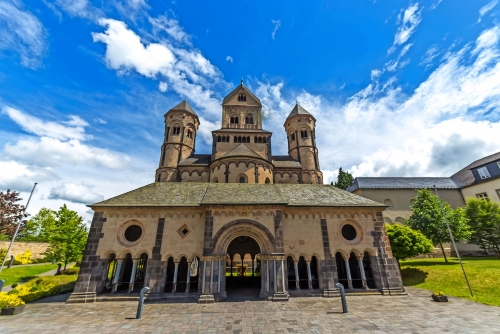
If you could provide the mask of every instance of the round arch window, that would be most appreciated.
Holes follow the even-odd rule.
[[[386,199],[385,201],[384,199],[384,204],[388,206],[388,209],[391,209],[393,207],[393,203],[390,199]]]
[[[354,240],[357,236],[357,232],[355,228],[355,227],[349,224],[345,224],[342,228],[341,231],[342,237],[347,240],[350,241]]]
[[[245,179],[242,175],[239,179],[239,183],[246,183],[245,180]]]
[[[134,242],[138,240],[142,235],[142,228],[138,225],[130,225],[125,231],[124,235],[125,239],[129,242]]]

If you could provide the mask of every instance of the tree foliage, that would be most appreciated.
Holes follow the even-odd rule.
[[[26,222],[24,229],[19,235],[19,239],[23,241],[28,241],[49,242],[49,236],[48,232],[52,227],[55,223],[56,219],[56,212],[50,209],[46,208],[42,208],[39,212]]]
[[[440,245],[447,263],[447,260],[442,243],[452,242],[447,228],[445,218],[443,215],[437,196],[427,189],[417,191],[417,195],[410,207],[412,214],[406,223],[413,229],[418,230],[430,240],[435,246]],[[442,200],[443,209],[446,215],[451,230],[456,241],[463,240],[467,240],[470,236],[470,231],[464,209],[460,208],[453,210],[447,202]]]
[[[338,175],[337,180],[333,185],[338,188],[345,190],[350,184],[354,179],[352,175],[349,172],[349,171],[346,172],[342,170],[342,166],[341,168],[340,166]]]
[[[500,258],[500,204],[487,200],[472,198],[468,198],[466,202],[465,212],[469,222],[469,224],[472,234],[470,238],[470,242],[478,245],[485,250],[493,250]]]
[[[78,215],[77,212],[70,210],[64,204],[58,211],[54,213],[55,217],[53,224],[47,224],[42,235],[47,236],[47,240],[50,244],[45,253],[47,259],[55,259],[64,263],[64,269],[66,269],[67,264],[81,259],[87,241],[88,233],[86,225],[83,221],[83,218]]]
[[[17,226],[17,222],[23,218],[23,212],[26,206],[17,203],[23,199],[19,197],[19,192],[13,191],[12,192],[9,188],[5,193],[0,191],[0,234],[5,235],[9,237],[9,240],[13,236],[16,230]],[[21,222],[20,231],[24,226],[24,222]],[[25,215],[26,218],[29,215]]]
[[[402,260],[422,254],[426,254],[432,252],[433,248],[434,248],[432,242],[424,236],[421,232],[414,230],[407,226],[396,224],[392,225],[386,224],[387,235],[388,235],[392,250],[393,256],[399,260]]]

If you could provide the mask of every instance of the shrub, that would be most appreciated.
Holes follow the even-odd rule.
[[[14,260],[14,264],[16,265],[23,264],[30,264],[32,263],[31,256],[31,251],[28,249],[25,253],[15,256]]]
[[[44,263],[51,262],[49,261],[44,258],[39,258],[31,260],[34,262],[32,263]]]
[[[0,261],[4,262],[3,261],[7,252],[7,249],[5,248],[1,248],[0,251]]]
[[[17,287],[18,285],[18,283],[15,283],[11,285],[12,290],[13,289]]]
[[[73,266],[76,267],[81,267],[81,262],[83,261],[79,260],[75,262],[77,263]]]
[[[0,309],[7,308],[14,308],[25,304],[25,302],[20,298],[18,296],[9,294],[5,292],[0,292]]]
[[[433,296],[445,296],[445,294],[441,291],[435,291],[434,293],[433,291]]]
[[[76,276],[66,276],[49,276],[41,278],[33,279],[17,287],[8,293],[17,296],[25,302],[30,302],[44,297],[61,294],[73,291],[76,279]]]
[[[77,275],[79,272],[79,268],[78,268],[73,267],[69,268],[65,270],[61,271],[62,275]]]

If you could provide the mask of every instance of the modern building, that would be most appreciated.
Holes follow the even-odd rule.
[[[288,156],[272,156],[271,133],[262,129],[261,102],[242,82],[222,102],[222,128],[213,132],[212,154],[193,154],[200,120],[186,100],[165,113],[165,135],[154,183],[90,206],[95,212],[77,283],[69,302],[89,302],[136,295],[143,286],[150,287],[148,299],[168,300],[186,297],[201,303],[221,301],[247,293],[257,298],[273,301],[286,301],[291,296],[321,295],[325,297],[338,296],[337,283],[342,283],[349,292],[395,294],[404,292],[396,260],[393,258],[383,219],[385,205],[328,185],[323,185],[315,137],[315,118],[297,103],[283,124],[288,138]]]

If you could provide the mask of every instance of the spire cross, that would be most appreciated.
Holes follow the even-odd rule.
[[[242,76],[241,81],[241,85],[243,85],[244,81]]]

